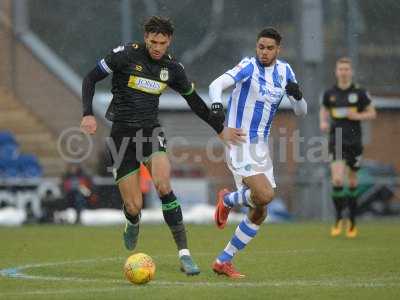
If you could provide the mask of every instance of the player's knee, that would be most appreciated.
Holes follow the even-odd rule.
[[[272,201],[274,197],[274,191],[275,190],[266,188],[264,189],[255,191],[254,193],[252,190],[252,199],[254,203],[257,207],[264,207]]]
[[[162,179],[161,180],[157,180],[154,184],[157,192],[160,196],[168,195],[171,191],[171,187],[169,181],[170,180]]]

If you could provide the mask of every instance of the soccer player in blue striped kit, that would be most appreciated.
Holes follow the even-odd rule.
[[[258,33],[256,47],[256,57],[245,58],[236,66],[213,81],[209,88],[209,94],[214,107],[222,107],[222,91],[234,85],[233,91],[228,101],[227,114],[227,127],[240,128],[246,133],[246,142],[238,145],[232,145],[227,148],[227,164],[235,179],[237,190],[232,192],[225,189],[219,192],[215,214],[215,222],[221,230],[226,224],[230,210],[235,206],[249,206],[249,213],[238,226],[232,238],[224,249],[216,259],[212,266],[214,272],[225,275],[231,278],[241,278],[245,276],[235,269],[231,261],[236,253],[244,248],[256,235],[267,214],[266,205],[273,200],[275,184],[272,163],[268,147],[268,138],[273,119],[283,98],[287,97],[290,101],[296,115],[305,115],[307,111],[307,106],[292,69],[288,63],[277,59],[280,49],[281,35],[274,28],[267,28]]]

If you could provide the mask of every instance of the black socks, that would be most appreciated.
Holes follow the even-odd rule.
[[[333,200],[336,212],[336,223],[343,218],[343,217],[342,213],[346,203],[345,202],[346,200],[344,196],[344,191],[342,186],[335,186],[333,187],[332,196],[332,200]]]
[[[350,225],[350,229],[352,230],[355,226],[356,225],[355,220],[357,212],[357,187],[352,187],[349,189],[350,193],[350,194],[348,198],[349,216],[351,224]]]
[[[187,240],[185,226],[184,228],[182,213],[180,205],[176,197],[172,191],[168,194],[160,197],[162,204],[162,208],[164,219],[170,229],[178,249],[179,250],[183,249],[187,249]]]

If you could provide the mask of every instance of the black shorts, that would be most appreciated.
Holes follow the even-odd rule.
[[[111,159],[113,174],[117,184],[119,182],[123,179],[139,171],[140,163],[145,163],[149,161],[154,154],[166,152],[166,142],[165,135],[161,127],[149,128],[133,128],[117,126],[113,124],[111,131],[110,137],[107,141],[107,149]]]
[[[351,169],[355,171],[356,171],[360,168],[360,164],[362,159],[362,155],[363,149],[362,145],[358,144],[350,145],[342,144],[342,152],[340,157],[340,151],[336,151],[336,144],[330,143],[329,146],[329,152],[331,156],[331,160],[333,161],[340,160],[344,160],[347,166]]]

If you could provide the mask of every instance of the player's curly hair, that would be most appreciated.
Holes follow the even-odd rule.
[[[169,18],[165,18],[160,16],[153,16],[149,18],[148,18],[144,24],[144,32],[147,33],[160,33],[165,35],[172,36],[174,31],[174,26],[172,22]]]
[[[278,45],[281,43],[282,37],[278,31],[275,28],[269,27],[262,29],[258,35],[257,36],[257,41],[261,38],[265,37],[268,38],[274,39]]]

